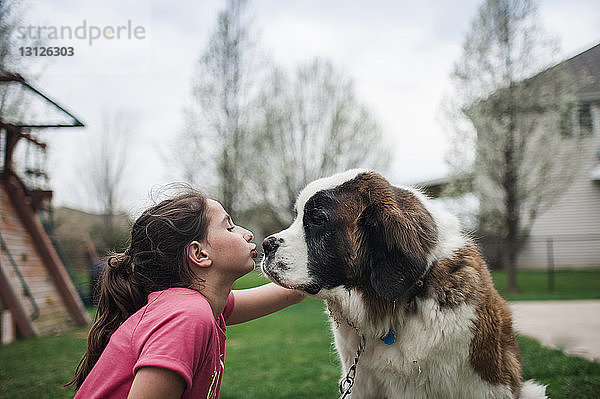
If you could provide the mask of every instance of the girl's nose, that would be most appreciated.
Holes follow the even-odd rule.
[[[252,232],[248,230],[246,230],[244,234],[244,238],[248,241],[246,242],[250,242],[252,241],[254,237]]]

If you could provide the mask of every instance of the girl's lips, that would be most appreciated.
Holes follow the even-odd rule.
[[[253,259],[258,257],[258,252],[256,250],[252,250],[251,253]]]

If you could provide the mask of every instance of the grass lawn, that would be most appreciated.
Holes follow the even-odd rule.
[[[338,394],[339,362],[333,346],[323,302],[309,297],[302,303],[261,319],[228,328],[226,364],[221,393],[221,399],[254,398],[335,398]],[[0,347],[0,399],[23,398],[70,398],[74,395],[71,389],[62,388],[62,384],[72,377],[73,372],[86,346],[86,329],[79,329],[62,334],[23,341]],[[548,393],[553,399],[568,398],[600,398],[600,364],[542,347],[534,340],[524,337],[519,337],[524,364],[524,379],[533,378],[544,384],[549,384]],[[264,281],[259,275],[251,274],[237,283],[236,288],[253,286]]]
[[[507,280],[505,271],[492,271],[492,276],[497,289],[503,297],[509,301],[530,300],[561,300],[584,299],[600,299],[600,269],[568,270],[563,270],[554,271],[555,287],[553,291],[549,291],[548,274],[546,271],[519,271],[517,275],[517,281],[520,292],[514,293],[510,293],[506,292]]]

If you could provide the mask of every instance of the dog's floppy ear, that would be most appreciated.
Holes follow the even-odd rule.
[[[427,268],[427,254],[437,240],[437,231],[434,220],[419,199],[410,191],[397,188],[389,185],[386,180],[387,185],[370,192],[369,197],[373,197],[362,212],[357,221],[357,226],[362,248],[364,259],[369,264],[371,285],[378,295],[387,300],[395,300],[403,296],[417,281],[425,272]]]

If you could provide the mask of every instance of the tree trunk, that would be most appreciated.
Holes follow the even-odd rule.
[[[507,287],[510,292],[514,292],[518,290],[516,272],[516,263],[519,247],[519,202],[517,194],[515,173],[513,168],[509,167],[505,177],[505,190],[506,232],[505,253],[504,257],[505,261],[505,269],[507,273]]]
[[[505,268],[507,275],[507,290],[510,292],[514,292],[518,291],[517,276],[517,269],[516,264],[519,246],[516,226],[514,227],[509,227],[509,232],[507,235],[505,246]],[[510,222],[509,222],[509,226],[515,224]]]
[[[506,226],[505,267],[507,274],[507,288],[509,292],[516,292],[518,289],[516,271],[516,263],[519,247],[520,203],[518,188],[518,178],[516,152],[516,100],[514,96],[514,87],[511,82],[510,89],[510,96],[507,110],[510,118],[507,134],[507,140],[504,153],[505,159],[505,172],[503,186],[505,197],[505,220]],[[507,70],[511,70],[510,62],[507,60]]]
[[[103,225],[102,238],[104,245],[104,252],[107,253],[111,250],[115,240],[113,236],[114,229],[114,225],[113,216],[114,212],[112,209],[108,209],[103,216]]]

